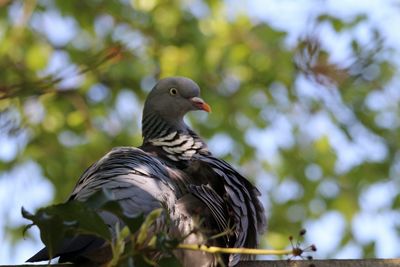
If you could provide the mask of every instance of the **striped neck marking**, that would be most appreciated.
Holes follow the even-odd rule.
[[[200,140],[196,140],[192,135],[184,133],[179,133],[175,131],[165,136],[149,140],[152,145],[161,147],[167,154],[167,157],[174,161],[185,160],[190,160],[192,156],[204,147],[204,145]]]

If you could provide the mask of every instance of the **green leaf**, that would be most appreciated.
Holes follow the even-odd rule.
[[[111,212],[123,221],[128,227],[131,233],[135,233],[139,229],[142,224],[144,220],[143,214],[134,217],[126,215],[118,202],[114,200],[111,192],[105,189],[102,189],[89,197],[84,204],[93,209],[96,209]]]
[[[45,209],[40,210],[34,215],[28,212],[22,207],[22,216],[32,221],[34,225],[38,226],[40,230],[40,236],[42,241],[48,249],[51,258],[55,253],[61,244],[61,243],[65,236],[66,232],[66,226],[61,218],[57,216],[53,216],[51,213],[47,213]]]
[[[54,205],[40,209],[34,214],[28,212],[22,207],[22,216],[27,219],[32,221],[32,224],[37,226],[39,228],[42,241],[48,249],[51,256],[55,253],[65,238],[78,234],[92,234],[110,241],[111,239],[111,235],[108,227],[95,210],[88,208],[84,203],[76,201],[70,201],[66,203]]]

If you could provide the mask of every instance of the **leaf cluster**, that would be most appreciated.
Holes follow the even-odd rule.
[[[109,192],[103,190],[92,195],[87,201],[83,202],[72,200],[62,204],[52,205],[47,207],[41,208],[33,214],[22,208],[22,216],[33,222],[25,228],[25,231],[34,226],[38,227],[40,231],[40,236],[48,251],[50,257],[55,257],[65,241],[80,236],[89,236],[98,237],[104,240],[110,249],[111,255],[107,266],[152,266],[168,262],[168,264],[177,264],[171,251],[177,247],[179,240],[173,240],[169,238],[166,232],[154,232],[152,229],[156,220],[163,216],[163,209],[156,209],[146,216],[140,215],[133,217],[129,217],[124,214],[118,202],[114,201]],[[103,212],[110,212],[121,220],[114,226],[107,225],[103,220],[99,214]],[[160,252],[164,254],[164,259],[157,263],[153,260],[154,255]]]

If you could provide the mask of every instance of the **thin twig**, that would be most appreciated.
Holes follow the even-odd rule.
[[[202,251],[210,253],[217,253],[238,254],[242,254],[263,255],[287,255],[292,254],[292,250],[273,250],[263,249],[241,248],[226,248],[211,246],[192,244],[179,244],[176,248],[182,249],[193,250]]]

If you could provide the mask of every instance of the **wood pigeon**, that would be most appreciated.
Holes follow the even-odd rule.
[[[186,113],[196,110],[211,111],[210,107],[200,96],[200,88],[196,83],[186,77],[169,77],[159,81],[149,94],[145,102],[142,120],[143,143],[139,148],[129,147],[116,147],[87,169],[79,179],[69,199],[83,201],[99,190],[107,189],[120,204],[126,214],[133,216],[149,213],[157,208],[164,207],[168,212],[154,225],[154,232],[166,231],[171,238],[183,238],[182,243],[191,244],[201,244],[225,247],[237,247],[256,248],[266,225],[266,220],[263,207],[258,198],[261,194],[250,182],[226,162],[213,156],[206,144],[183,120]],[[96,267],[111,259],[110,249],[106,242],[100,238],[88,235],[79,235],[73,238],[65,240],[56,254],[60,262],[72,262],[90,264]],[[227,266],[233,266],[246,257],[238,254],[217,256],[206,252],[177,249],[173,252],[183,266],[218,266],[222,263]],[[101,211],[100,216],[111,227],[111,231],[115,231],[114,227],[119,220],[115,215]],[[49,260],[48,250],[44,248],[28,260],[28,262]],[[164,222],[167,218],[169,222],[168,228]]]

